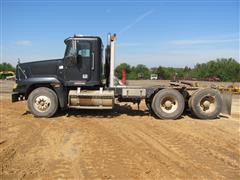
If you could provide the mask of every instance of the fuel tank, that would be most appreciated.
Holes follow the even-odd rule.
[[[83,90],[77,89],[79,90],[70,90],[68,98],[68,105],[70,108],[85,109],[112,109],[114,104],[114,91],[110,90],[101,90],[103,89],[97,90]]]

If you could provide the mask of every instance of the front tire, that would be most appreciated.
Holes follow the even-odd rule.
[[[29,111],[36,117],[49,117],[53,116],[56,112],[58,108],[58,99],[56,93],[51,89],[45,87],[41,87],[33,90],[30,94],[27,102]]]
[[[183,97],[181,93],[174,89],[165,89],[161,90],[157,93],[154,96],[151,106],[154,113],[158,118],[165,119],[176,119],[180,117],[184,110],[185,106],[185,102]]]

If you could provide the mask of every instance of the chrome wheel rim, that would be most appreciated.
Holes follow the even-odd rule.
[[[45,96],[41,95],[43,96],[40,96],[36,97],[34,103],[34,107],[37,111],[42,112],[44,112],[48,110],[51,104],[51,101],[49,97]]]
[[[216,108],[216,104],[215,97],[211,96],[206,96],[202,98],[200,102],[200,107],[203,112],[209,113],[213,112]]]
[[[178,103],[177,99],[175,97],[171,96],[166,96],[168,97],[165,97],[161,100],[160,105],[161,110],[166,113],[172,113],[176,111],[178,107],[179,104]]]

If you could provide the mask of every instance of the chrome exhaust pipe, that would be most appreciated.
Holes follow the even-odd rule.
[[[110,46],[110,78],[109,87],[115,87],[114,79],[115,75],[114,76],[115,62],[115,46],[116,38],[116,34],[111,35],[110,33],[108,36],[108,42]]]

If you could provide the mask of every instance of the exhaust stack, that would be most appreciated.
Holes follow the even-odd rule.
[[[116,34],[111,35],[110,33],[108,36],[108,40],[110,47],[110,78],[109,87],[115,87],[114,82],[114,78],[115,78],[114,74],[115,64],[115,46],[116,38]]]

